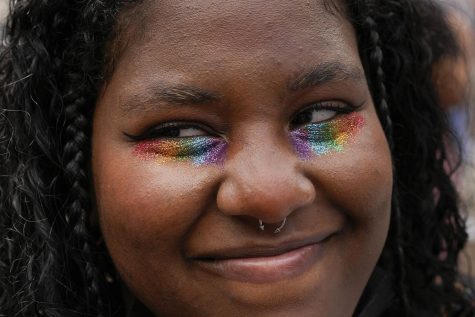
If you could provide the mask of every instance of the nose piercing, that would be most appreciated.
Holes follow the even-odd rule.
[[[286,221],[287,217],[284,219],[279,227],[275,229],[273,233],[276,234],[281,232],[286,223]],[[265,227],[263,222],[260,218],[259,221],[259,227],[261,231],[264,231]]]

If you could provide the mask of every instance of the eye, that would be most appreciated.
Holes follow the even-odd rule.
[[[189,137],[203,136],[207,135],[207,132],[197,127],[189,126],[185,127],[175,126],[174,127],[170,127],[157,131],[157,136],[166,137],[180,138]]]
[[[298,126],[307,124],[312,123],[317,123],[328,120],[334,117],[337,113],[335,110],[321,109],[321,110],[313,108],[314,109],[308,109],[304,111],[303,111],[296,116],[292,122],[293,125]]]
[[[348,113],[352,111],[353,107],[340,102],[322,102],[310,106],[297,113],[292,120],[290,124],[292,128],[297,128],[309,124],[315,124],[331,120],[339,114],[344,113]]]
[[[174,122],[169,122],[154,127],[146,131],[142,134],[138,135],[132,135],[125,133],[124,134],[131,139],[141,141],[139,140],[156,139],[171,139],[186,138],[203,137],[208,136],[213,134],[209,130],[209,129],[200,124],[196,123]]]

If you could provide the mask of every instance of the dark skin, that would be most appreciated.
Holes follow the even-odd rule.
[[[350,23],[342,16],[328,13],[321,1],[248,0],[244,1],[146,1],[139,9],[142,13],[141,27],[127,29],[128,44],[122,54],[97,103],[93,125],[93,177],[100,227],[113,260],[126,288],[158,316],[351,316],[382,251],[389,227],[392,178],[390,152],[373,104],[358,53],[355,35]],[[177,121],[199,123],[179,130],[174,137],[214,136],[225,140],[229,146],[224,163],[197,166],[186,161],[159,162],[138,157],[133,152],[138,143],[125,135],[141,135],[164,123]],[[302,121],[300,115],[309,104],[321,104],[325,101],[342,108],[351,105],[354,112],[364,118],[364,124],[344,150],[304,159],[298,156],[289,139],[289,134],[295,124],[335,120],[342,115],[335,110],[315,110]],[[233,254],[238,258],[286,254],[303,241],[312,241],[311,250],[318,250],[313,258],[302,267],[295,265],[283,273],[272,271],[272,261],[258,261],[257,275],[245,280],[210,270],[203,258]],[[272,233],[287,216],[287,223],[280,234]],[[258,218],[266,224],[265,232],[258,229]],[[154,139],[165,137],[155,133]]]

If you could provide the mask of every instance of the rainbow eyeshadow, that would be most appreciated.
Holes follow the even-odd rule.
[[[351,113],[331,121],[320,123],[310,124],[291,132],[291,137],[294,148],[301,159],[307,160],[314,156],[318,156],[334,152],[341,152],[347,144],[353,140],[364,124],[364,118],[359,114],[355,113]]]
[[[134,154],[143,159],[154,160],[159,163],[176,162],[189,162],[197,166],[215,164],[223,164],[227,148],[227,144],[222,138],[202,137],[189,137],[191,138],[153,140],[141,142],[134,148]]]

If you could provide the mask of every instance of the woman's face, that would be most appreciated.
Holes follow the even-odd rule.
[[[112,258],[125,286],[157,316],[350,316],[380,255],[388,232],[392,181],[390,153],[371,98],[358,53],[354,31],[345,17],[327,12],[322,1],[252,0],[207,0],[181,1],[163,0],[144,3],[140,16],[126,22],[124,51],[120,54],[115,70],[99,98],[94,116],[92,157],[94,186],[101,229]],[[281,233],[273,233],[285,220]],[[259,219],[263,220],[264,230],[259,228]]]

